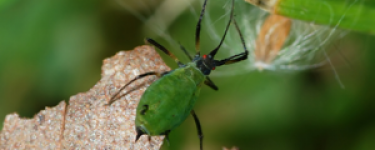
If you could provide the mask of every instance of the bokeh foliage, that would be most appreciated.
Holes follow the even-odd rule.
[[[375,105],[374,81],[375,49],[374,36],[352,33],[344,38],[339,40],[331,47],[330,56],[339,76],[345,85],[345,89],[341,89],[330,65],[326,65],[316,69],[299,72],[255,72],[229,77],[213,76],[212,80],[219,86],[220,90],[216,92],[204,86],[195,109],[201,121],[205,135],[204,146],[208,149],[219,149],[223,146],[230,147],[234,145],[244,149],[375,149],[375,129],[374,111]],[[143,22],[136,18],[114,1],[80,1],[66,0],[44,1],[38,0],[34,1],[4,0],[0,2],[0,120],[4,120],[5,115],[15,111],[24,117],[31,117],[46,106],[56,106],[60,100],[68,100],[71,95],[86,91],[100,79],[100,69],[102,60],[114,54],[120,50],[129,50],[143,43],[143,39],[146,35],[142,31]],[[188,118],[181,126],[171,133],[170,145],[165,144],[164,149],[198,149],[198,140],[194,123],[192,118]],[[175,39],[183,44],[192,51],[196,17],[186,10],[172,25],[169,31]],[[210,41],[210,35],[203,33],[202,42],[202,52],[206,52],[214,47],[217,41]],[[157,38],[181,58],[186,61],[177,48],[169,46],[167,41]],[[231,67],[227,66],[220,69],[231,71]],[[173,64],[171,60],[167,58],[168,64]]]

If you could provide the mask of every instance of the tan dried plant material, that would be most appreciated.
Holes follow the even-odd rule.
[[[64,129],[64,118],[66,105],[63,100],[60,104],[52,108],[47,108],[36,115],[35,115],[33,119],[20,119],[18,115],[14,113],[6,116],[4,123],[3,128],[0,134],[0,150],[26,149],[30,150],[34,149],[36,150],[43,149],[62,149],[61,141]]]
[[[244,0],[247,2],[254,5],[259,7],[267,11],[271,11],[270,12],[274,10],[274,6],[278,3],[279,0]]]
[[[120,149],[143,150],[159,150],[164,140],[164,136],[152,136],[150,142],[148,137],[144,135],[135,143],[135,138],[136,134],[134,121],[136,112],[136,107],[141,96],[145,90],[156,78],[151,76],[138,80],[122,92],[130,91],[139,85],[140,89],[132,92],[120,98],[110,106],[105,105],[116,91],[137,75],[150,71],[165,71],[169,70],[155,50],[149,46],[140,46],[131,51],[121,51],[111,58],[105,59],[102,68],[102,79],[92,88],[87,92],[78,94],[71,97],[67,106],[63,100],[58,106],[51,108],[47,108],[36,115],[31,119],[20,119],[17,114],[13,114],[7,115],[4,122],[4,126],[0,134],[0,149],[4,150],[23,149],[32,150],[48,149],[52,150],[59,149],[85,149],[89,150],[94,149],[100,149],[113,150]]]
[[[292,22],[291,19],[281,16],[272,14],[268,16],[268,17],[263,24],[256,41],[256,46],[254,51],[256,62],[255,66],[256,65],[260,71],[261,70],[262,70],[264,65],[270,64],[275,58],[276,57],[283,46],[290,32]]]

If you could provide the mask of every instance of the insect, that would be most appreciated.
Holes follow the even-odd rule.
[[[196,26],[195,43],[196,54],[194,58],[189,55],[185,48],[181,46],[181,48],[191,61],[186,64],[181,63],[174,55],[163,46],[151,39],[147,37],[146,42],[156,47],[174,59],[179,66],[177,69],[165,72],[152,71],[137,76],[121,88],[118,92],[113,95],[108,104],[109,105],[113,103],[117,95],[130,84],[138,79],[152,75],[159,77],[159,79],[152,83],[146,90],[142,96],[137,107],[135,123],[137,135],[135,141],[139,139],[141,135],[145,134],[150,136],[161,135],[165,135],[167,139],[169,134],[174,128],[178,126],[191,114],[194,118],[197,128],[200,141],[200,149],[203,149],[203,134],[199,120],[193,109],[193,107],[198,97],[201,87],[203,83],[215,90],[219,89],[208,76],[215,67],[235,63],[247,59],[248,55],[248,51],[245,45],[244,40],[237,24],[233,17],[234,11],[234,0],[232,0],[232,5],[230,19],[226,26],[224,34],[218,46],[207,55],[201,56],[199,48],[200,48],[200,36],[201,24],[207,2],[207,0],[205,0],[200,13],[200,17]],[[244,52],[221,60],[215,60],[214,57],[222,45],[232,20],[241,39],[242,44],[244,48]]]

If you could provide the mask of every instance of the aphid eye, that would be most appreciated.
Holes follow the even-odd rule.
[[[140,113],[141,115],[145,115],[145,113],[149,108],[149,106],[147,105],[143,105],[143,108]]]
[[[203,55],[203,59],[206,59],[207,57],[207,55]]]
[[[215,70],[215,67],[213,67],[212,70]]]

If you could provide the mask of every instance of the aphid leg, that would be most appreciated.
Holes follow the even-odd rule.
[[[233,19],[233,21],[235,25],[236,29],[238,32],[240,36],[241,42],[245,51],[245,52],[235,55],[229,57],[225,59],[217,61],[215,61],[215,65],[218,66],[231,64],[237,62],[244,60],[246,60],[248,56],[248,52],[249,53],[247,49],[245,44],[244,39],[237,23],[235,19]]]
[[[146,38],[145,41],[145,42],[150,44],[156,47],[161,50],[166,54],[170,56],[171,58],[175,60],[175,61],[179,66],[183,65],[174,54],[173,54],[163,46],[154,40],[150,38]]]
[[[201,127],[200,122],[197,116],[197,114],[196,116],[194,109],[193,111],[192,109],[191,114],[194,118],[198,133],[198,136],[200,140],[200,150],[203,150],[203,136],[204,138],[203,133]]]
[[[244,52],[245,53],[241,53],[230,57],[222,60],[220,60],[216,62],[215,61],[216,66],[226,65],[238,62],[244,60],[246,60],[248,55],[248,53]]]
[[[179,43],[180,47],[180,48],[189,59],[191,61],[192,61],[192,57],[187,51],[184,46]]]
[[[221,46],[222,45],[225,38],[228,30],[229,30],[229,25],[230,27],[231,21],[232,21],[234,17],[233,18],[234,14],[234,0],[232,0],[232,6],[230,15],[230,19],[227,24],[224,34],[218,46],[208,54],[211,55],[213,57],[214,57]]]
[[[115,93],[111,98],[107,105],[111,105],[112,103],[116,101],[116,99],[117,95],[129,85],[133,82],[144,77],[151,75],[156,75],[157,77],[161,77],[163,75],[167,73],[167,72],[160,73],[156,72],[148,72],[137,76],[133,79],[127,83],[127,84],[120,88],[120,90]],[[132,90],[129,92],[134,91],[134,89]],[[130,92],[125,93],[127,94]]]
[[[200,36],[201,24],[206,7],[207,1],[208,0],[205,0],[203,5],[202,8],[198,22],[196,28],[195,39],[195,43],[196,55],[200,56]]]
[[[144,83],[143,83],[139,85],[138,86],[133,88],[129,90],[125,93],[118,96],[116,96],[118,97],[114,99],[112,100],[114,101],[118,100],[116,99],[119,98],[123,97],[128,94],[129,94],[134,91],[140,88],[141,87],[142,87],[146,84]]]
[[[217,92],[218,88],[208,76],[206,76],[206,80],[204,82],[205,84],[214,90],[216,90]]]

